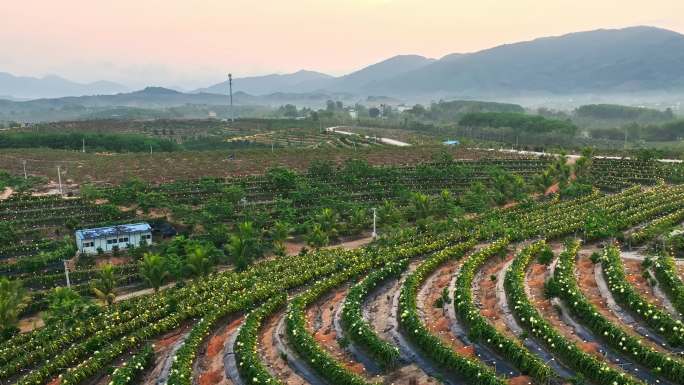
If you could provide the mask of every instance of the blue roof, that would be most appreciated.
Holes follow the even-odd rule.
[[[448,141],[444,141],[443,144],[448,145],[457,145],[461,143],[457,140],[446,140]]]
[[[75,235],[77,239],[92,239],[101,238],[126,234],[141,233],[151,231],[151,227],[148,223],[142,222],[141,223],[129,224],[87,229],[76,230]]]

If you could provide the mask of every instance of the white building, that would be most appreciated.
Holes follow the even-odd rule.
[[[116,247],[121,250],[125,249],[131,246],[137,247],[143,242],[148,245],[152,243],[152,229],[148,223],[138,223],[97,228],[77,230],[75,235],[77,246],[80,252],[86,254],[96,254],[100,248],[103,252],[111,252]]]

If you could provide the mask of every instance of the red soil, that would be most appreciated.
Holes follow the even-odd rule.
[[[532,384],[532,380],[531,377],[525,376],[515,376],[517,377],[512,377],[508,379],[508,384],[511,385],[527,385]]]
[[[219,384],[223,378],[223,371],[220,369],[216,369],[216,370],[209,372],[204,373],[200,375],[198,382],[201,385],[212,385]]]

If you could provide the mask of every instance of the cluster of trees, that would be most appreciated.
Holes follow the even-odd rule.
[[[32,176],[25,178],[22,176],[13,175],[4,170],[0,170],[0,192],[9,186],[18,192],[23,192],[31,188],[38,183],[43,181],[41,178]]]
[[[176,151],[180,149],[180,145],[168,140],[153,138],[141,135],[129,134],[74,133],[56,132],[51,133],[39,132],[6,132],[0,134],[0,148],[35,148],[40,147],[58,149],[81,150],[85,142],[86,151],[143,152],[149,152],[151,147],[154,151]]]
[[[669,107],[664,111],[654,109],[610,104],[592,104],[581,106],[574,111],[575,116],[582,118],[588,118],[604,120],[616,120],[631,121],[662,122],[674,119],[674,113]]]
[[[415,117],[435,121],[455,121],[464,115],[470,113],[492,112],[505,113],[525,113],[524,108],[519,105],[515,104],[491,102],[464,100],[457,100],[453,101],[441,101],[431,104],[429,110],[422,105],[417,104],[405,112]]]
[[[514,129],[517,133],[531,135],[543,133],[552,133],[570,136],[574,135],[577,129],[575,125],[569,121],[550,119],[540,116],[514,112],[510,113],[486,112],[466,113],[459,121],[459,125],[467,127],[488,127],[497,128],[508,127]]]
[[[656,124],[650,124],[644,125],[636,123],[631,123],[621,127],[601,128],[597,128],[589,130],[591,137],[601,139],[622,140],[634,142],[635,141],[674,141],[684,139],[684,120],[676,120],[658,125]]]

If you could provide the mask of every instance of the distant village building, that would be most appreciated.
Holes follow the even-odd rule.
[[[448,140],[443,142],[444,145],[453,146],[459,145],[461,143],[457,140]]]
[[[137,247],[143,243],[147,245],[152,244],[152,230],[149,224],[143,222],[139,223],[77,230],[75,236],[78,249],[81,253],[88,254],[96,254],[100,248],[103,252],[110,252],[115,249],[125,249],[131,246]]]

